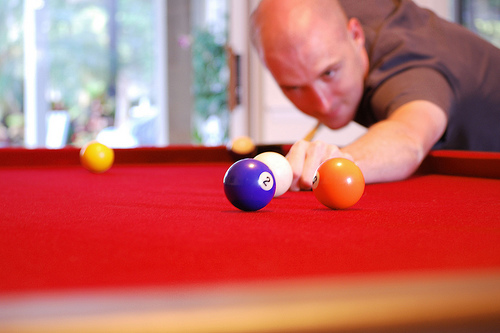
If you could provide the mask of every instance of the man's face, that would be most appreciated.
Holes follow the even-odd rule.
[[[321,28],[310,31],[308,38],[299,38],[295,44],[286,44],[264,48],[262,55],[268,68],[284,93],[296,107],[303,112],[316,118],[332,129],[340,128],[348,124],[354,117],[363,93],[364,79],[368,66],[368,62],[364,45],[364,37],[361,26],[357,20],[349,20],[346,35],[340,34],[332,34],[330,30]]]

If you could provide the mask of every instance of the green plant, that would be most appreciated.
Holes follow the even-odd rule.
[[[223,144],[228,138],[227,86],[229,77],[227,65],[225,42],[225,38],[218,36],[207,29],[198,29],[193,33],[192,52],[193,80],[194,114],[193,138],[196,143],[203,144]],[[206,142],[204,127],[209,119],[217,119],[220,123],[220,139],[216,140],[221,142]]]

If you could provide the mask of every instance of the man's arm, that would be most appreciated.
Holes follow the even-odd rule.
[[[326,159],[334,157],[345,157],[353,159],[361,169],[367,183],[394,181],[404,179],[413,174],[429,151],[443,134],[446,128],[447,120],[446,113],[438,106],[428,101],[420,100],[406,103],[391,114],[388,119],[381,121],[370,127],[366,133],[356,141],[342,149],[338,149],[336,146],[318,142],[308,143],[304,141],[297,142],[292,148],[287,157],[294,171],[294,179],[291,190],[307,189],[311,187],[313,175],[318,165]]]

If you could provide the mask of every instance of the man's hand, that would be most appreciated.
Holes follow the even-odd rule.
[[[302,140],[295,143],[291,148],[287,156],[293,171],[293,181],[290,190],[294,191],[305,190],[310,190],[312,187],[312,181],[316,170],[321,163],[328,159],[338,157],[343,157],[352,160],[352,157],[348,154],[341,151],[336,145],[332,145],[319,141],[310,142]]]
[[[367,183],[394,181],[404,179],[414,173],[431,148],[443,134],[446,128],[447,116],[443,110],[431,102],[419,100],[405,104],[392,113],[390,117],[371,126],[365,134],[352,143],[340,150],[337,146],[318,141],[314,142],[299,141],[293,145],[287,157],[294,173],[294,179],[290,189],[294,191],[311,189],[313,176],[318,166],[327,159],[337,157],[344,157],[354,161],[360,167]]]

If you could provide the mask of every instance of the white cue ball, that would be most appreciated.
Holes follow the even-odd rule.
[[[282,155],[278,153],[274,152],[263,152],[255,157],[255,159],[260,161],[267,165],[271,170],[275,178],[276,184],[276,191],[274,197],[280,196],[288,191],[292,183],[293,179],[293,172],[291,167],[287,159]]]

